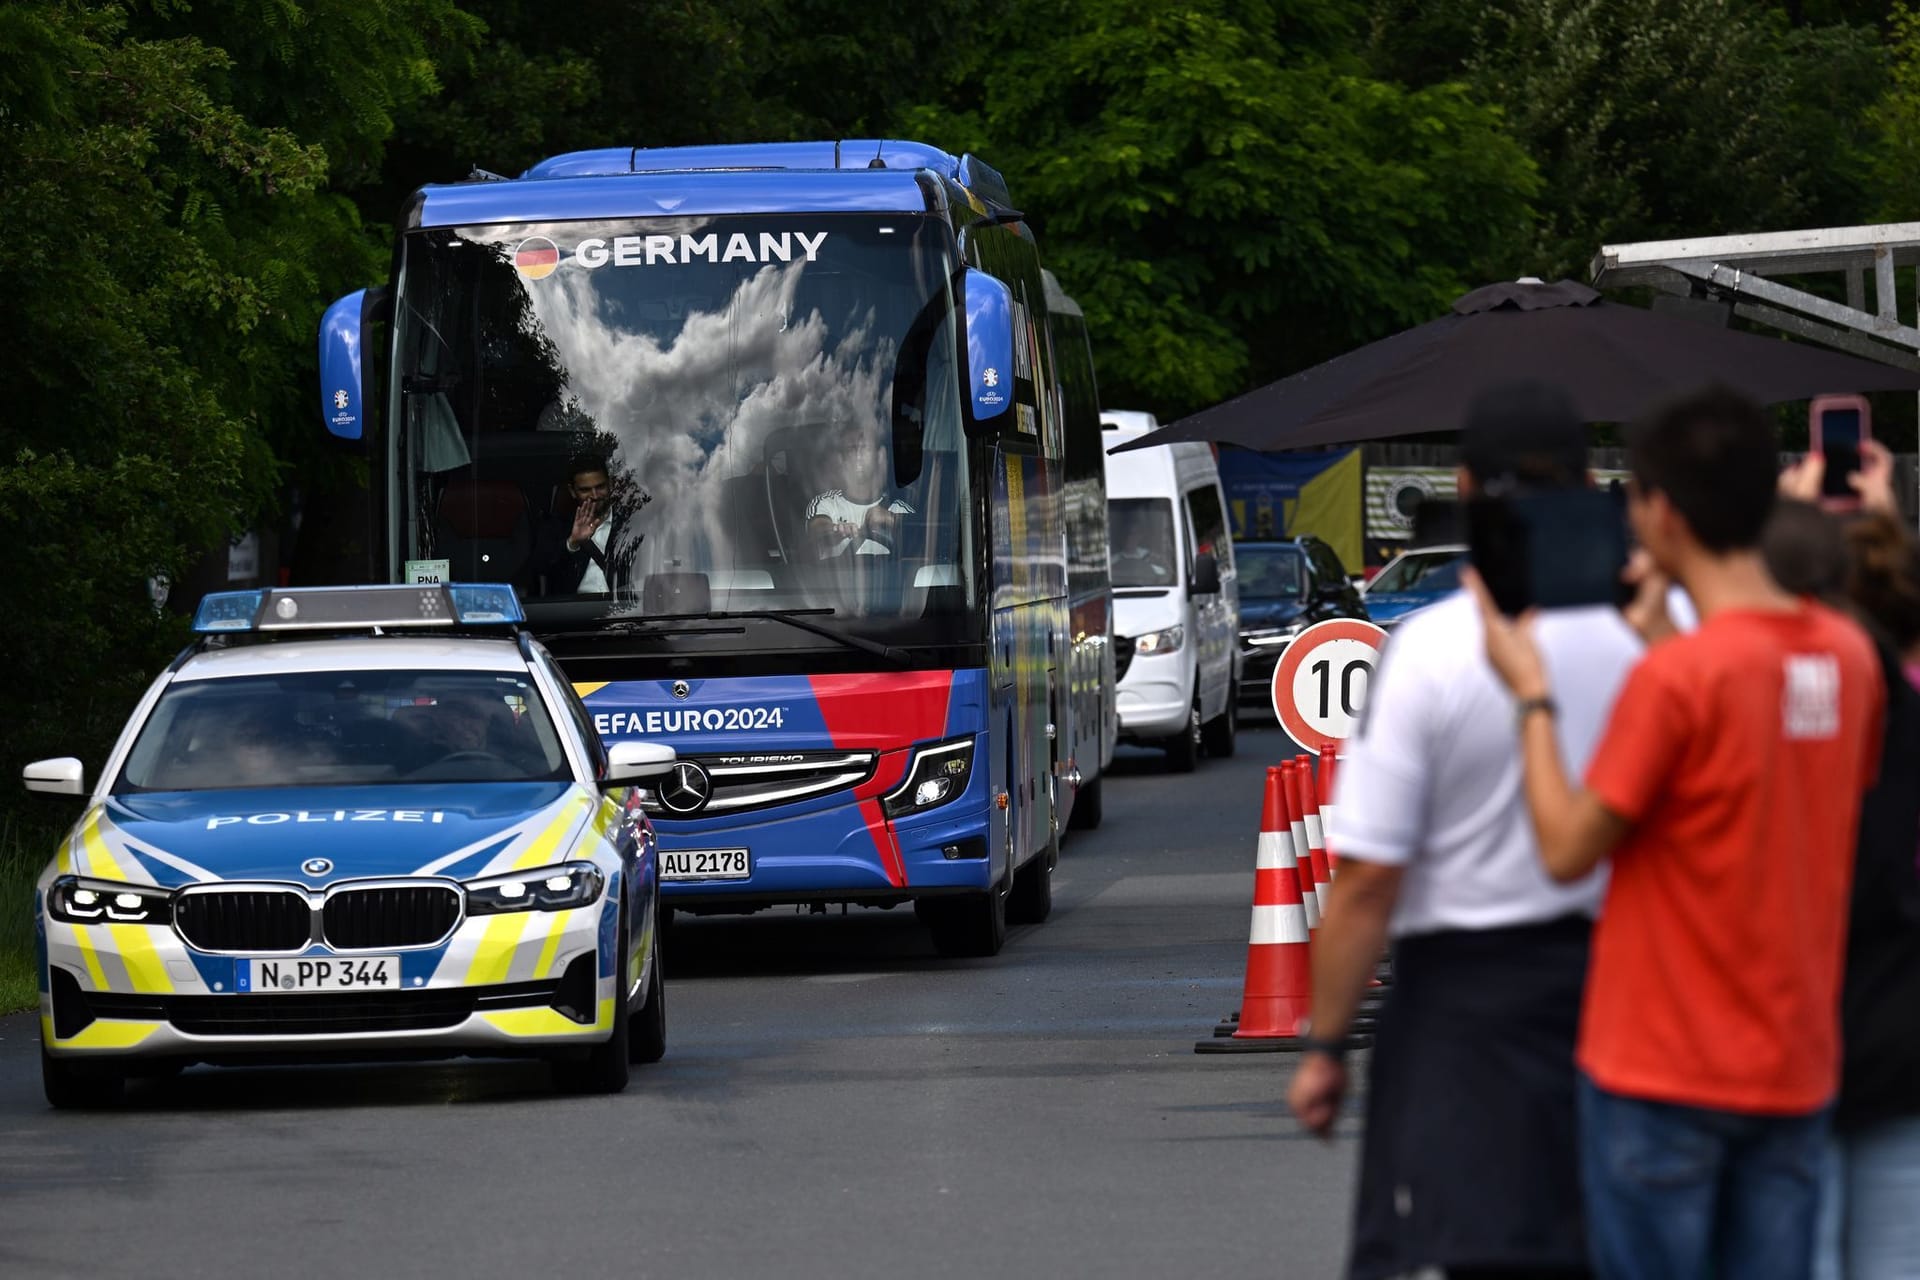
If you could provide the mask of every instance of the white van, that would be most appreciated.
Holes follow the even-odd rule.
[[[1237,584],[1223,494],[1212,449],[1202,443],[1180,443],[1113,455],[1111,450],[1159,426],[1152,414],[1134,411],[1102,411],[1110,531],[1110,557],[1114,598],[1118,712],[1122,740],[1165,748],[1173,771],[1191,771],[1202,753],[1222,758],[1233,754],[1239,669]]]

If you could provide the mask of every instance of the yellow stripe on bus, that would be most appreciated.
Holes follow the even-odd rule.
[[[576,693],[583,699],[603,688],[605,688],[609,682],[576,682],[572,686]]]

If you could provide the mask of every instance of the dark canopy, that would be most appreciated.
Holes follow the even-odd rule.
[[[1608,301],[1588,286],[1564,280],[1554,284],[1524,282],[1487,286],[1458,299],[1449,315],[1372,343],[1119,446],[1114,452],[1182,441],[1226,442],[1262,450],[1308,447],[1458,429],[1475,394],[1488,386],[1520,377],[1540,378],[1564,386],[1584,421],[1629,422],[1666,397],[1719,381],[1766,403],[1806,399],[1824,393],[1920,389],[1920,373],[1820,348],[1742,332]]]

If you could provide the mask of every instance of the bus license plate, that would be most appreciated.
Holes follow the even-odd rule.
[[[365,957],[308,957],[251,961],[251,991],[260,994],[332,993],[401,990],[400,959],[396,956],[369,956]]]
[[[662,851],[661,856],[661,877],[663,881],[748,878],[751,874],[749,852],[746,848]]]

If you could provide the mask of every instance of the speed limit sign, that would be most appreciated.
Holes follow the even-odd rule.
[[[1334,619],[1310,626],[1291,642],[1276,665],[1271,686],[1272,701],[1277,720],[1293,740],[1307,752],[1317,754],[1327,743],[1339,743],[1354,734],[1386,633],[1373,623],[1354,619]]]

